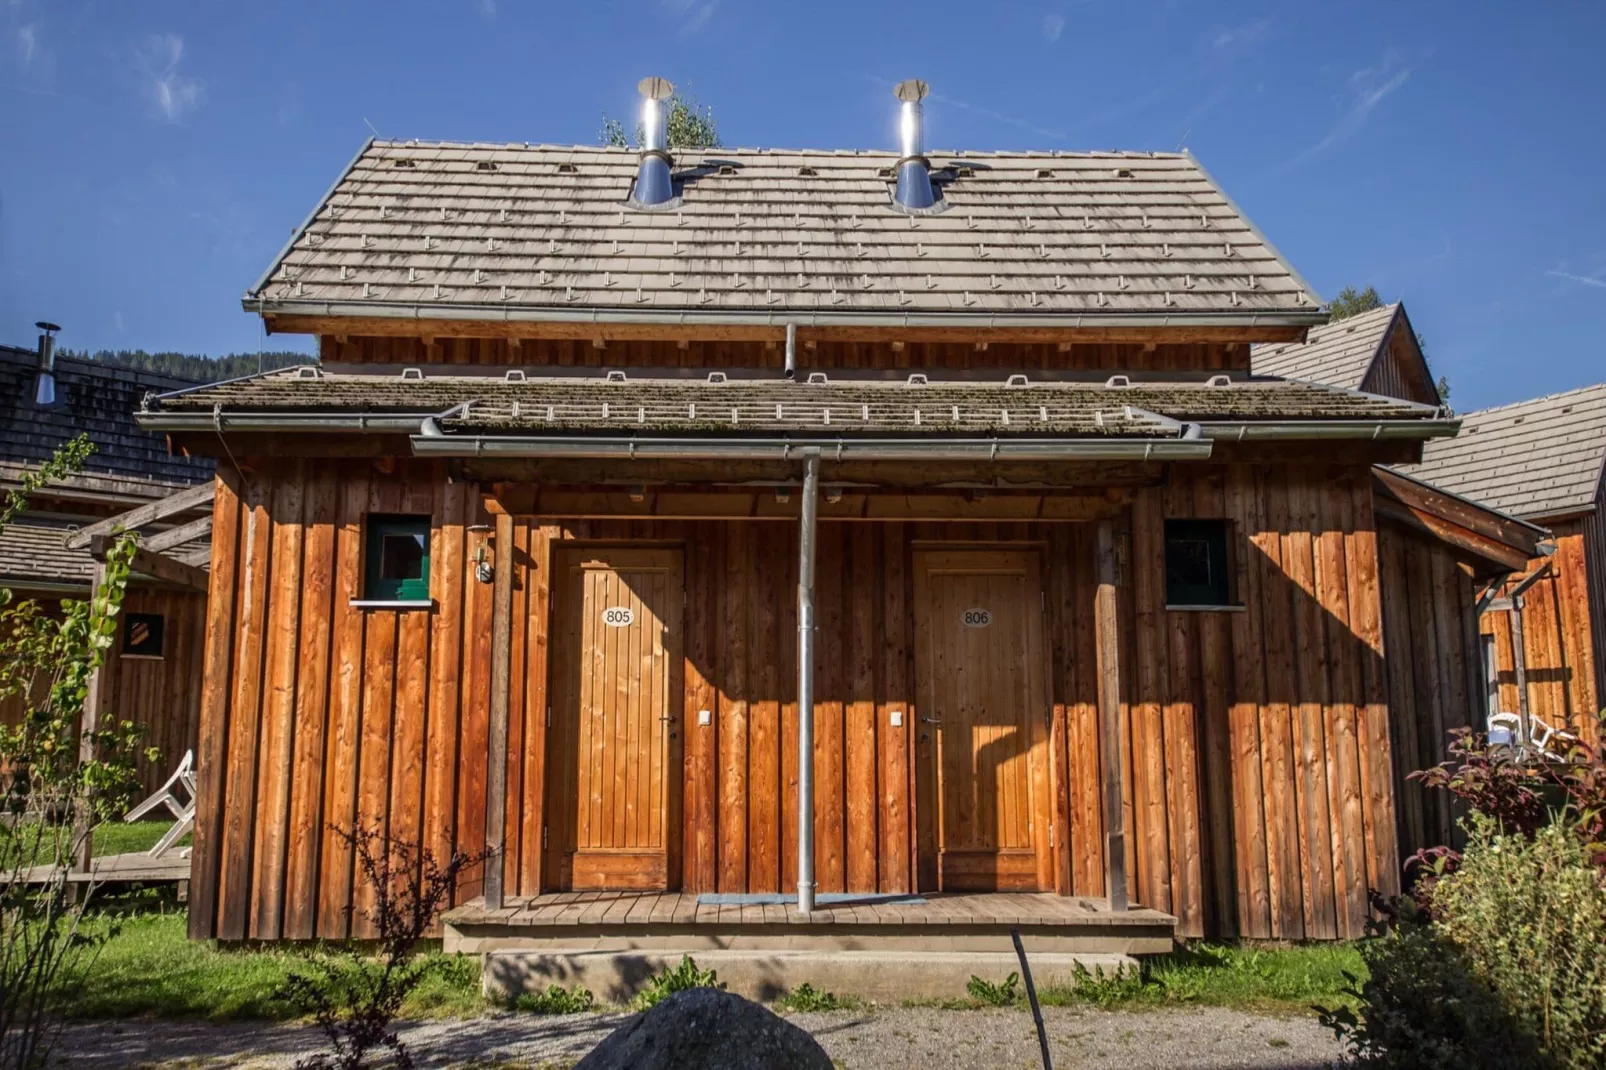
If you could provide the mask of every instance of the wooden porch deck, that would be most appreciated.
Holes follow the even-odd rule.
[[[153,858],[143,852],[92,857],[90,873],[68,873],[68,883],[145,883],[189,881],[191,873],[191,862],[188,856],[180,857],[179,850],[175,849],[159,858]],[[52,879],[54,867],[40,866],[28,870],[25,879],[28,883],[44,883]]]
[[[476,899],[445,914],[446,949],[470,952],[559,948],[595,950],[781,948],[928,948],[990,950],[1009,949],[1009,930],[1018,929],[1045,950],[1138,954],[1166,952],[1173,947],[1176,918],[1141,906],[1122,912],[1111,911],[1104,899],[1036,893],[925,893],[918,896],[843,897],[822,903],[811,915],[800,914],[792,903],[717,902],[695,893],[575,892],[508,900],[502,909],[488,910]]]

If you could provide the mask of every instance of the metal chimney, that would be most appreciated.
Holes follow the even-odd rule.
[[[657,206],[669,203],[674,195],[670,172],[672,163],[667,142],[668,101],[675,87],[665,78],[649,77],[637,84],[642,97],[641,122],[641,154],[638,174],[632,194],[632,201],[641,206]]]
[[[929,162],[924,155],[922,99],[929,93],[929,84],[917,79],[901,81],[893,91],[900,102],[900,145],[901,157],[897,167],[896,202],[904,208],[918,211],[932,208],[936,200],[930,181]]]
[[[61,329],[58,325],[45,321],[40,321],[35,324],[42,332],[38,340],[39,370],[35,395],[35,405],[42,407],[54,405],[57,399],[54,369],[54,340],[53,333]]]

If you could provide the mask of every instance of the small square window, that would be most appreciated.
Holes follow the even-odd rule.
[[[124,613],[123,618],[122,647],[121,652],[124,657],[162,658],[164,652],[164,618],[161,614],[138,613]]]
[[[1176,607],[1225,607],[1235,605],[1229,550],[1229,521],[1217,519],[1167,519],[1165,525],[1166,605]]]
[[[364,599],[376,601],[426,601],[429,597],[429,573],[430,517],[424,516],[369,515],[365,543],[365,574]]]

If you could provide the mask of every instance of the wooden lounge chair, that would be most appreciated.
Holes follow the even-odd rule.
[[[166,806],[175,819],[175,823],[148,852],[150,857],[160,857],[194,827],[197,792],[193,750],[187,750],[174,774],[154,793],[123,816],[126,822],[135,822],[159,806]],[[180,799],[175,789],[181,789],[188,799]],[[184,848],[180,857],[187,856],[189,849]]]

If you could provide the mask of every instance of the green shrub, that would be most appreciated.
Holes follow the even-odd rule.
[[[1592,863],[1590,848],[1568,828],[1557,823],[1538,830],[1531,839],[1500,832],[1490,821],[1475,815],[1469,823],[1470,839],[1459,870],[1434,887],[1433,908],[1445,937],[1460,948],[1472,972],[1499,993],[1504,1007],[1536,1038],[1558,1065],[1570,1068],[1606,1066],[1606,883]]]
[[[1091,971],[1079,961],[1073,965],[1072,983],[1067,986],[1058,986],[1039,992],[1040,998],[1045,1005],[1089,1004],[1107,1009],[1149,999],[1159,1002],[1165,998],[1163,990],[1146,982],[1141,970],[1137,968],[1125,969],[1118,967],[1107,974],[1101,965]]]
[[[972,974],[967,984],[967,991],[971,998],[981,1003],[992,1006],[1007,1006],[1016,1002],[1021,996],[1018,990],[1019,975],[1013,972],[1001,983],[993,983]]]
[[[798,1012],[825,1011],[852,1009],[860,1005],[859,1001],[851,997],[840,997],[831,992],[816,990],[809,982],[804,982],[777,1000],[775,1005],[781,1010]]]
[[[570,989],[554,984],[543,991],[522,993],[513,1002],[513,1009],[522,1012],[543,1015],[556,1015],[586,1013],[592,1010],[595,1002],[593,993],[579,984]]]
[[[1347,994],[1357,1007],[1317,1008],[1323,1024],[1334,1030],[1347,1051],[1344,1065],[1406,1070],[1477,1070],[1487,1068],[1547,1067],[1532,1037],[1516,1028],[1496,992],[1473,975],[1462,953],[1406,899],[1401,902],[1402,917],[1386,931],[1360,946],[1367,971],[1366,981],[1352,977]]]
[[[646,986],[635,998],[635,1006],[642,1010],[650,1009],[669,996],[677,992],[699,987],[724,988],[724,984],[719,982],[715,970],[700,970],[690,955],[685,955],[677,966],[660,971],[649,979]]]

